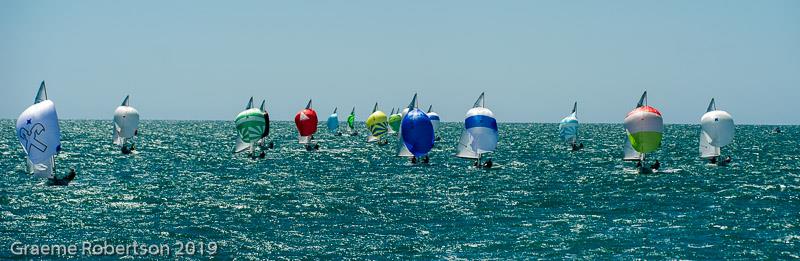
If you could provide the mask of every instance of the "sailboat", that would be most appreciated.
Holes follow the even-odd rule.
[[[353,108],[347,119],[347,132],[348,132],[350,136],[356,136],[358,135],[358,131],[355,128],[355,122],[356,118],[355,113],[355,107],[353,107]]]
[[[433,129],[430,118],[421,110],[416,106],[417,94],[415,94],[410,103],[404,112],[407,110],[401,122],[400,135],[401,147],[398,156],[412,157],[412,163],[415,163],[417,158],[422,158],[423,162],[428,162],[428,155],[434,144],[435,140]]]
[[[338,113],[337,112],[338,108],[335,108],[333,112],[328,118],[327,123],[327,127],[330,133],[334,133],[337,137],[342,135],[342,133],[338,131],[339,125]]]
[[[562,119],[559,125],[559,135],[563,142],[569,144],[574,152],[582,148],[583,144],[578,145],[578,136],[579,122],[577,118],[577,102],[575,102],[572,111],[570,115]]]
[[[60,130],[57,113],[54,102],[48,99],[44,80],[42,81],[34,101],[34,104],[25,109],[19,116],[16,123],[16,133],[20,143],[27,157],[28,172],[39,178],[46,178],[52,183],[60,185],[66,185],[66,183],[60,184],[54,182],[64,181],[68,182],[74,177],[74,173],[70,173],[71,177],[61,178],[56,177],[55,172],[55,156],[61,151],[60,134]]]
[[[309,100],[307,106],[302,110],[297,113],[294,119],[297,128],[299,133],[299,137],[298,140],[300,144],[304,144],[307,150],[315,150],[319,148],[318,144],[314,143],[313,138],[313,134],[316,133],[318,121],[316,112],[312,109],[312,100]]]
[[[462,132],[461,137],[457,146],[457,152],[456,157],[475,160],[475,166],[481,168],[490,168],[492,164],[490,160],[483,164],[481,162],[483,154],[490,153],[495,150],[498,142],[498,127],[492,111],[485,107],[484,96],[486,95],[482,92],[471,109],[467,111]]]
[[[394,133],[399,132],[401,124],[402,116],[403,116],[400,109],[395,110],[393,109],[391,114],[388,119],[388,124],[390,127],[390,132],[388,133]]]
[[[367,142],[377,142],[382,145],[386,144],[385,141],[381,140],[382,136],[386,134],[389,128],[386,114],[383,112],[378,110],[378,103],[375,103],[372,113],[367,119],[366,124],[367,127],[370,132],[370,134],[367,139]]]
[[[435,140],[438,141],[441,139],[438,135],[438,132],[440,124],[440,120],[439,115],[435,112],[432,111],[432,105],[429,105],[429,107],[426,114],[427,114],[430,119],[433,126],[434,131],[435,135]]]
[[[129,104],[129,96],[126,96],[121,105],[116,108],[114,112],[113,123],[113,143],[116,145],[121,146],[121,150],[123,154],[129,154],[133,150],[135,150],[135,144],[133,141],[134,137],[138,135],[139,115],[138,111]],[[130,142],[130,146],[126,143]]]
[[[238,153],[248,151],[251,158],[255,157],[255,144],[262,139],[268,131],[267,126],[267,122],[264,113],[258,108],[253,108],[253,97],[251,97],[244,111],[240,112],[235,119],[235,124],[238,135],[237,141],[234,149],[234,153]]]
[[[659,167],[658,161],[652,166],[645,166],[646,154],[657,150],[661,144],[663,132],[663,119],[660,112],[656,108],[652,107],[647,104],[647,92],[645,91],[642,95],[635,109],[628,113],[624,121],[624,126],[626,133],[626,141],[624,149],[624,160],[629,161],[636,161],[640,173],[650,173]]]
[[[733,141],[735,134],[733,117],[728,112],[716,109],[715,101],[712,97],[705,114],[701,118],[701,128],[699,145],[700,157],[709,160],[712,164],[716,164],[721,166],[726,164],[730,161],[729,159],[723,160],[720,159],[721,153],[721,147],[725,146]]]

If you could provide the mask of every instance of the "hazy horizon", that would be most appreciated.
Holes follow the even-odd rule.
[[[142,119],[187,120],[232,120],[251,96],[265,100],[273,120],[290,120],[311,98],[322,121],[338,106],[341,120],[356,105],[358,120],[365,120],[375,102],[386,112],[408,104],[413,94],[418,92],[423,110],[431,103],[444,121],[459,122],[480,93],[486,91],[486,104],[501,122],[553,123],[568,115],[574,101],[579,101],[579,120],[588,123],[620,123],[646,89],[649,93],[649,104],[662,111],[666,123],[697,124],[712,96],[717,99],[717,108],[731,112],[737,124],[800,125],[796,100],[800,95],[800,5],[800,1],[612,1],[606,2],[516,1],[491,2],[449,0],[411,3],[356,1],[328,2],[265,2],[147,1],[125,2],[85,1],[0,1],[0,100],[0,118],[14,119],[32,102],[40,82],[46,80],[49,94],[63,119],[108,119],[125,96],[131,94],[131,105],[139,109]]]

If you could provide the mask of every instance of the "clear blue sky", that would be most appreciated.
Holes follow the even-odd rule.
[[[650,93],[650,104],[660,109],[669,123],[697,123],[710,98],[716,96],[718,107],[728,110],[739,123],[800,124],[800,20],[800,1],[688,1],[281,1],[0,1],[0,118],[14,118],[32,102],[40,80],[47,80],[50,98],[55,101],[61,118],[108,119],[127,93],[145,119],[205,119],[232,120],[250,96],[267,99],[273,119],[288,120],[312,98],[318,112],[325,117],[336,105],[345,113],[355,104],[363,121],[376,100],[384,107],[405,105],[416,91],[425,106],[432,103],[445,121],[459,121],[481,91],[487,91],[487,104],[501,121],[554,122],[567,115],[574,100],[579,101],[580,119],[586,122],[620,122],[646,88]]]

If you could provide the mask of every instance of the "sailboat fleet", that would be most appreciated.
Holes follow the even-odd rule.
[[[54,103],[48,97],[44,80],[40,85],[33,104],[22,112],[16,121],[16,133],[26,157],[27,171],[34,177],[47,179],[49,184],[67,185],[76,175],[73,169],[66,175],[58,175],[56,169],[56,157],[61,150],[59,122]],[[379,109],[376,102],[365,123],[369,134],[366,141],[382,145],[388,143],[387,135],[397,134],[397,156],[410,158],[411,164],[428,163],[430,159],[429,153],[441,138],[437,135],[441,120],[430,104],[426,112],[419,108],[418,97],[415,93],[407,107],[400,109],[393,108],[388,115]],[[661,147],[664,130],[663,118],[660,111],[648,104],[648,93],[644,91],[634,109],[624,117],[623,161],[635,162],[638,173],[652,173],[658,170],[661,164],[657,159],[650,164],[648,155],[656,151]],[[471,108],[467,111],[460,137],[456,146],[456,157],[474,161],[473,166],[480,168],[492,168],[493,162],[489,156],[496,150],[499,138],[497,122],[492,111],[485,106],[485,93],[481,93]],[[250,97],[247,104],[234,120],[237,137],[233,153],[247,153],[251,159],[264,158],[266,151],[274,147],[274,143],[269,141],[270,119],[264,99],[259,107],[254,107],[254,98]],[[715,99],[712,98],[700,120],[699,149],[700,158],[707,160],[709,164],[723,166],[731,162],[730,155],[723,159],[723,148],[733,142],[735,131],[734,119],[728,112],[717,109]],[[139,132],[139,113],[130,103],[130,96],[126,96],[121,104],[114,110],[112,143],[120,148],[123,154],[129,154],[136,150],[136,143]],[[314,138],[318,123],[317,115],[310,99],[306,106],[295,115],[294,120],[298,133],[298,142],[309,152],[321,148]],[[585,147],[579,140],[579,123],[577,115],[577,101],[570,114],[562,119],[558,126],[558,137],[574,152]],[[327,120],[328,133],[340,137],[338,108],[334,108]],[[346,134],[357,137],[355,110],[354,106],[347,118]]]

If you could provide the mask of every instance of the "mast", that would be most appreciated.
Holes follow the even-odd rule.
[[[306,107],[304,108],[307,109],[312,109],[312,100],[310,99]]]
[[[377,111],[378,107],[378,103],[376,102],[373,108],[372,113],[375,113]]]

